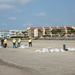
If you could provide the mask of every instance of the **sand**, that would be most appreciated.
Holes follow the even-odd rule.
[[[70,47],[70,48],[74,47],[75,49],[75,41],[73,40],[34,40],[33,43],[33,47],[28,48],[24,49],[15,48],[14,50],[12,47],[12,42],[9,42],[8,45],[9,48],[1,48],[0,51],[0,75],[75,75],[75,52],[71,52],[67,51],[63,52],[47,53],[36,53],[35,50],[38,49],[49,47],[54,48],[63,48],[63,43],[64,45],[65,43],[66,47]],[[28,42],[26,41],[22,41],[22,43],[20,44],[24,45],[28,45]]]
[[[0,75],[38,75],[39,73],[32,69],[24,67],[19,66],[12,64],[6,62],[1,59],[0,60]]]

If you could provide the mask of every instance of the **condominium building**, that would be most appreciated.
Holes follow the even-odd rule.
[[[68,37],[68,32],[67,27],[69,27],[75,29],[75,26],[59,26],[53,27],[49,26],[51,27],[28,27],[27,29],[29,38],[30,37],[38,37],[47,36],[47,35],[52,37],[56,34],[53,34],[51,31],[53,30],[60,29],[62,31],[60,32],[62,33],[58,34],[55,35],[61,36],[65,35],[63,36]]]
[[[74,34],[72,34],[72,35],[68,33],[68,31],[67,26],[60,26],[52,27],[54,26],[50,26],[48,27],[29,27],[25,30],[0,30],[0,38],[3,37],[8,37],[9,38],[15,36],[23,36],[36,37],[40,37],[41,38],[47,36],[48,37],[52,37],[59,36],[59,37],[63,36],[67,37],[70,36],[74,36]],[[56,30],[59,29],[61,30],[61,33],[56,33],[56,34],[52,32],[52,30]],[[75,31],[75,26],[68,26],[69,28],[73,28]]]

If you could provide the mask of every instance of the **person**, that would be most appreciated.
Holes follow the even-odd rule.
[[[16,39],[14,39],[12,40],[13,46],[13,48],[16,48]]]
[[[18,45],[16,46],[20,47],[21,41],[21,39],[18,39],[17,43],[18,41]]]
[[[30,37],[28,41],[29,43],[29,47],[32,47],[32,41]]]
[[[1,46],[4,46],[4,37],[2,37],[1,40]]]
[[[8,40],[6,38],[4,41],[4,48],[8,47],[7,46]]]

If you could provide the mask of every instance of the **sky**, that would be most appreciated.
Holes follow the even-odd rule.
[[[42,27],[51,26],[75,26],[75,0],[0,0],[0,29],[15,30],[24,30],[29,27],[39,27],[44,26]]]

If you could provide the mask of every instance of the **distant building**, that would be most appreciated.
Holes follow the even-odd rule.
[[[7,37],[8,33],[9,35],[9,30],[0,30],[0,38],[3,37]]]
[[[59,37],[64,36],[65,37],[74,36],[75,34],[72,34],[72,35],[68,33],[67,26],[58,26],[54,27],[52,26],[48,26],[50,27],[29,27],[25,30],[0,30],[0,38],[3,37],[8,37],[9,38],[18,36],[27,37],[37,37],[41,38],[46,37],[53,37],[58,36]],[[61,30],[61,33],[56,33],[58,34],[52,33],[52,30],[56,30],[59,29]],[[68,26],[69,27],[74,29],[75,31],[75,26]]]
[[[49,26],[51,27],[29,27],[27,28],[28,36],[31,37],[38,37],[49,36],[53,37],[55,34],[51,34],[53,33],[50,31],[54,30],[59,29],[61,30],[61,34],[56,34],[58,36],[62,35],[60,36],[65,35],[63,36],[68,37],[68,33],[67,28],[68,26],[62,26],[64,27],[60,26],[53,27]],[[70,27],[74,29],[75,29],[75,26],[69,26]]]
[[[10,37],[22,36],[23,38],[24,34],[21,32],[25,32],[27,30],[9,30],[9,33]]]
[[[8,38],[16,36],[23,36],[25,35],[21,32],[27,31],[25,30],[0,30],[0,38],[3,37],[7,37]]]

